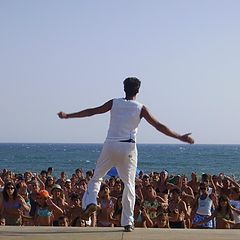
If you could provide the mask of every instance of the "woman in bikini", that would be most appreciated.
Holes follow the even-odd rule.
[[[153,227],[153,223],[142,204],[141,200],[138,198],[136,198],[134,210],[134,221],[135,227],[139,227],[144,228],[149,227]]]
[[[120,195],[117,199],[114,207],[114,211],[112,216],[110,216],[111,221],[114,225],[115,227],[119,227],[121,226],[121,222],[122,206],[122,196]]]
[[[185,202],[181,199],[181,190],[177,188],[176,188],[172,190],[171,189],[171,194],[170,196],[168,210],[169,222],[170,228],[184,228],[186,227],[185,220],[186,216],[188,215],[187,206]]]
[[[112,215],[113,215],[115,203],[116,203],[116,198],[110,196],[110,191],[108,185],[103,185],[100,190],[98,202],[99,208],[97,212],[97,226],[100,227],[113,227],[113,224],[111,220]]]
[[[5,184],[2,194],[3,196],[3,200],[0,206],[0,217],[4,218],[5,220],[5,225],[21,225],[22,221],[22,217],[21,216],[24,211],[30,211],[30,208],[26,203],[23,197],[20,196],[17,191],[16,187],[13,182],[9,182]]]
[[[52,226],[53,224],[54,214],[57,215],[62,215],[63,213],[62,209],[59,208],[51,199],[47,190],[42,190],[38,193],[37,200],[36,198],[37,202],[38,206],[37,206],[34,219],[34,222],[36,226]]]
[[[156,189],[157,194],[161,197],[167,202],[169,192],[168,177],[168,172],[165,170],[161,172],[160,173],[159,179]]]

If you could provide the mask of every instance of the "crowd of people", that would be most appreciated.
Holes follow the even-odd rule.
[[[56,177],[53,168],[49,167],[47,170],[43,170],[39,173],[33,173],[28,171],[22,174],[17,174],[5,169],[0,172],[0,225],[46,226],[99,227],[116,227],[121,226],[122,196],[124,185],[120,178],[116,176],[108,177],[102,182],[97,201],[97,210],[88,218],[83,214],[82,203],[82,197],[87,190],[87,185],[93,174],[93,169],[85,172],[81,169],[76,169],[70,178],[66,176],[65,172],[61,172],[60,176]],[[153,228],[214,228],[221,229],[240,228],[240,185],[236,180],[221,173],[216,175],[203,174],[198,177],[196,173],[192,173],[190,179],[183,175],[170,175],[166,170],[159,172],[154,172],[147,174],[140,172],[135,179],[135,190],[136,198],[134,210],[134,227]]]

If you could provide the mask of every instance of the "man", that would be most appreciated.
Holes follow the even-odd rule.
[[[125,98],[112,99],[98,107],[86,109],[79,112],[68,114],[59,111],[58,115],[61,119],[76,118],[80,118],[105,113],[109,111],[111,112],[110,124],[107,136],[100,156],[97,162],[93,178],[89,182],[88,189],[83,198],[83,208],[85,209],[84,214],[87,219],[97,208],[97,203],[96,198],[100,189],[102,179],[112,167],[116,167],[117,170],[120,177],[124,183],[124,188],[122,201],[123,209],[121,219],[121,225],[124,226],[125,231],[133,231],[135,194],[135,179],[137,164],[137,155],[136,140],[137,128],[140,121],[143,118],[160,132],[166,135],[191,144],[195,141],[188,134],[180,135],[174,132],[162,124],[152,116],[148,109],[143,105],[135,100],[141,84],[140,80],[134,77],[130,77],[124,80],[124,84]]]

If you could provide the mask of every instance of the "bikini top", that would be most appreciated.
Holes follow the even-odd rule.
[[[222,213],[218,212],[217,214],[217,218],[223,218],[229,220],[231,220],[231,217],[229,213]]]
[[[114,207],[114,203],[112,199],[108,200],[103,199],[99,202],[101,203],[101,207],[104,208],[109,208],[107,207],[113,208]]]
[[[41,217],[48,217],[52,215],[52,212],[47,209],[49,208],[38,208],[37,211],[37,215]]]
[[[18,209],[22,206],[21,205],[18,201],[13,201],[15,202],[11,201],[4,201],[3,204],[5,209]]]

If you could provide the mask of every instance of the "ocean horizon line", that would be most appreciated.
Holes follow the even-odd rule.
[[[223,145],[240,146],[240,144],[234,143],[196,143],[192,145],[191,144],[183,143],[148,143],[138,142],[137,145],[171,145],[176,146],[183,145],[190,146],[194,146],[198,145],[199,146],[216,145],[220,146]],[[0,142],[0,144],[50,144],[60,144],[58,145],[67,144],[79,144],[98,145],[102,145],[105,143],[103,142],[99,142],[101,143],[95,142]]]
[[[169,172],[180,174],[184,174],[188,176],[193,172],[201,173],[206,172],[210,174],[214,174],[223,172],[229,176],[234,176],[240,180],[240,175],[239,171],[240,167],[240,144],[201,144],[191,145],[182,143],[176,144],[160,143],[138,143],[138,167],[145,172],[159,171],[166,168]],[[93,169],[103,146],[103,143],[65,143],[67,142],[57,143],[16,142],[0,143],[0,168],[12,169],[14,171],[23,171],[27,168],[37,173],[48,166],[54,167],[56,174],[60,174],[61,171],[65,171],[70,176],[74,169],[81,168],[85,170]]]

